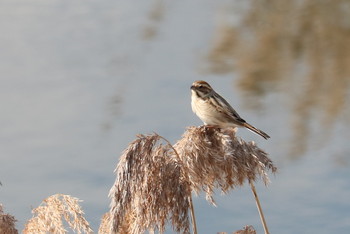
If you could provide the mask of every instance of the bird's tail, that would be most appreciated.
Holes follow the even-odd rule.
[[[243,126],[254,132],[258,134],[267,140],[269,137],[270,139],[270,136],[261,130],[256,128],[253,126],[247,123],[244,123]]]

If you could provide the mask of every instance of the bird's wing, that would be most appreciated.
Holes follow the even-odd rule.
[[[224,114],[226,114],[229,119],[235,120],[242,123],[243,123],[247,122],[239,116],[239,115],[226,100],[217,93],[216,92],[212,95],[216,98],[209,99],[214,103],[217,108],[218,111]]]

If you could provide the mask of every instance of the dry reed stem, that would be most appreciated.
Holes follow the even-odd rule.
[[[256,202],[256,204],[259,214],[264,230],[265,234],[269,234],[268,226],[267,226],[265,218],[263,212],[258,196],[254,185],[253,182],[249,181],[251,188],[253,194]]]
[[[79,201],[77,198],[62,194],[55,194],[45,199],[40,206],[36,208],[32,211],[34,215],[26,224],[23,233],[28,234],[32,233],[34,234],[57,233],[65,233],[69,232],[65,229],[63,222],[63,218],[71,229],[77,233],[91,233],[93,232],[88,223],[84,217],[84,213],[79,205]]]
[[[0,233],[9,234],[18,234],[18,230],[15,228],[15,224],[17,220],[13,216],[9,214],[5,214],[3,211],[3,208],[1,203],[0,205]]]
[[[148,230],[152,231],[157,230],[162,234],[165,230],[165,224],[170,221],[175,232],[189,233],[189,221],[188,217],[190,190],[189,184],[183,176],[179,164],[171,157],[174,153],[169,145],[163,145],[160,143],[161,137],[156,134],[148,136],[139,135],[137,139],[124,151],[116,168],[115,172],[117,175],[116,181],[110,191],[111,204],[110,213],[111,217],[110,226],[110,233],[123,233],[122,227],[126,225],[128,228],[128,233],[142,233]],[[127,218],[131,215],[133,218]]]
[[[198,233],[197,229],[197,225],[195,216],[194,207],[192,199],[192,196],[189,197],[189,202],[191,214],[192,226],[193,234],[197,234]]]
[[[277,169],[264,151],[257,147],[254,142],[245,142],[235,136],[235,131],[231,130],[224,132],[218,128],[203,126],[199,127],[189,127],[180,140],[174,146],[181,158],[182,164],[188,174],[192,190],[198,193],[201,191],[205,191],[207,200],[214,205],[213,192],[215,188],[219,188],[223,193],[227,193],[229,190],[242,185],[246,181],[255,181],[259,176],[267,186],[269,180],[267,173],[269,169],[274,173]]]

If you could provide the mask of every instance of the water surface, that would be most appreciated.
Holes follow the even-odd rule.
[[[0,168],[0,202],[4,205],[4,209],[18,219],[18,229],[22,231],[24,223],[31,217],[31,209],[38,206],[44,198],[57,193],[69,194],[83,200],[82,206],[93,229],[97,231],[102,214],[108,210],[109,202],[107,194],[114,181],[113,171],[122,151],[136,134],[156,132],[173,142],[181,136],[186,126],[202,124],[191,111],[189,87],[194,80],[205,79],[232,104],[245,119],[273,136],[267,141],[243,129],[239,131],[239,136],[248,141],[253,140],[268,152],[279,168],[279,172],[275,176],[271,175],[272,184],[267,188],[258,182],[258,191],[271,233],[345,233],[350,231],[350,215],[349,154],[350,150],[348,125],[349,113],[342,111],[332,117],[330,127],[322,128],[319,109],[312,107],[312,114],[304,115],[296,110],[308,89],[301,89],[300,93],[286,92],[297,85],[304,87],[310,85],[304,80],[284,79],[270,85],[248,86],[250,77],[244,76],[240,66],[228,72],[208,72],[207,65],[209,56],[223,24],[239,25],[242,12],[248,7],[237,2],[200,0],[183,2],[173,1],[79,1],[9,0],[0,2],[0,72],[1,76],[0,95],[0,128],[1,159]],[[218,192],[216,197],[218,208],[211,207],[202,196],[194,199],[199,233],[231,232],[248,224],[252,225],[262,234],[262,229],[254,201],[248,186],[223,196]],[[305,131],[296,131],[296,125]],[[338,99],[347,104],[347,99]],[[299,145],[306,141],[308,146]]]

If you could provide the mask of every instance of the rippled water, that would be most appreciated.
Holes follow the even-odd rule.
[[[83,1],[9,0],[0,2],[0,96],[1,113],[0,118],[0,182],[0,200],[6,211],[18,218],[18,229],[22,231],[24,223],[31,217],[31,208],[38,206],[43,199],[56,193],[70,194],[83,200],[82,206],[93,229],[97,231],[101,215],[108,210],[109,201],[107,194],[114,181],[113,171],[121,152],[138,133],[150,133],[154,131],[174,142],[180,137],[186,126],[202,124],[191,112],[189,86],[195,80],[204,79],[225,96],[244,118],[271,135],[271,140],[266,141],[242,129],[238,134],[246,140],[254,140],[269,153],[279,168],[279,172],[275,176],[271,175],[272,184],[267,188],[259,184],[257,188],[271,233],[345,233],[350,231],[349,143],[348,112],[342,112],[333,119],[334,124],[324,130],[318,122],[317,108],[312,110],[313,115],[303,116],[308,128],[302,135],[295,134],[294,120],[302,115],[296,111],[293,100],[304,96],[284,91],[296,85],[291,79],[282,80],[280,88],[268,85],[263,94],[242,92],[242,76],[239,70],[226,74],[205,72],[205,61],[216,35],[218,27],[227,20],[236,25],[239,17],[233,14],[228,18],[227,9],[232,9],[232,3],[228,1],[197,0],[184,2],[174,1]],[[216,195],[218,208],[211,207],[202,196],[194,199],[199,233],[232,232],[250,223],[261,233],[262,229],[251,191],[247,186],[226,196]],[[304,139],[307,132],[307,148],[301,152],[292,150],[293,146],[300,147],[295,139]],[[297,157],[290,157],[292,152],[299,152]],[[302,88],[307,84],[298,81]],[[242,5],[236,2],[239,7],[245,9]]]

